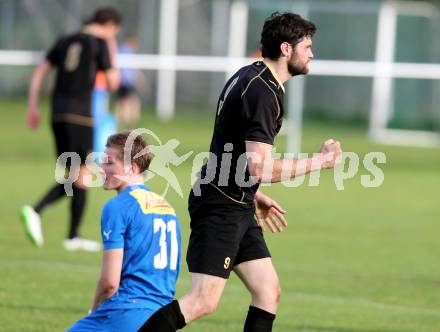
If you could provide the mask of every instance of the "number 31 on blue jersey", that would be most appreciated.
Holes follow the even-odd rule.
[[[178,245],[176,227],[176,221],[173,219],[169,220],[166,222],[160,218],[154,218],[154,233],[160,232],[159,247],[160,245],[160,252],[154,256],[154,267],[157,269],[165,269],[169,265],[171,270],[176,270],[178,261]],[[167,253],[168,251],[168,246],[170,246],[170,257],[169,262]],[[170,243],[167,242],[167,233],[170,233]]]

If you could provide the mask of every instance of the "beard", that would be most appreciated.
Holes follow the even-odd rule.
[[[291,58],[287,63],[287,69],[291,76],[304,75],[308,74],[309,71],[308,62],[304,63],[302,63],[297,60],[292,59],[295,54],[293,54]]]

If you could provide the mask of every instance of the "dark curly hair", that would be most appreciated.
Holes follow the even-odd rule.
[[[104,7],[101,7],[96,10],[90,18],[90,19],[85,22],[86,24],[90,24],[94,23],[103,25],[104,24],[111,22],[119,26],[122,22],[122,16],[120,12],[116,9],[112,7],[108,6]]]
[[[283,42],[288,42],[294,47],[305,37],[312,37],[316,31],[316,27],[313,23],[302,18],[300,15],[288,12],[282,13],[275,12],[265,20],[261,35],[261,46],[262,56],[265,58],[269,58],[276,61],[280,56],[281,53],[280,46]]]

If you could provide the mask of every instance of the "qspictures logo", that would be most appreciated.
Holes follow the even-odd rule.
[[[210,152],[200,152],[196,154],[192,151],[188,151],[180,155],[175,151],[181,144],[179,140],[174,138],[164,142],[153,131],[143,128],[138,128],[131,132],[125,144],[123,160],[125,169],[128,169],[131,162],[131,153],[135,137],[142,136],[148,142],[148,146],[133,157],[136,158],[151,152],[153,157],[149,170],[144,172],[143,176],[146,182],[156,177],[160,178],[167,184],[160,194],[164,197],[168,192],[170,188],[183,198],[181,183],[175,172],[179,166],[191,159],[192,167],[189,176],[192,183],[194,195],[200,195],[200,186],[216,181],[215,185],[221,188],[227,186],[233,181],[240,187],[250,187],[260,182],[262,187],[272,185],[270,180],[274,171],[274,161],[283,159],[290,162],[283,163],[281,174],[281,185],[288,187],[297,187],[304,185],[315,187],[320,185],[321,164],[323,161],[320,153],[308,154],[277,153],[275,148],[266,156],[262,156],[251,153],[244,153],[237,157],[235,169],[230,161],[235,147],[230,143],[225,144],[224,151],[221,155],[216,155]],[[359,185],[366,188],[375,188],[383,185],[385,174],[381,167],[387,160],[385,153],[376,151],[360,155],[354,152],[343,152],[333,169],[325,171],[333,173],[333,181],[337,190],[344,190],[346,181],[354,178],[360,173]],[[91,152],[83,162],[76,152],[65,152],[58,157],[55,169],[55,180],[59,183],[64,185],[65,192],[69,196],[73,195],[72,185],[80,176],[80,167],[82,162],[87,169],[89,174],[84,176],[84,184],[89,187],[101,187],[106,179],[101,167],[108,159],[105,153]],[[260,179],[245,173],[249,162],[257,162],[262,164],[263,173]],[[307,178],[304,174],[307,163],[303,161],[311,157],[313,170]],[[202,177],[200,170],[205,164],[206,170]],[[128,181],[128,175],[119,178]],[[294,160],[299,161],[293,170]]]

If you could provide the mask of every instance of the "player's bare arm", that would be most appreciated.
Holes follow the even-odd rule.
[[[122,267],[123,257],[123,248],[114,249],[104,250],[100,277],[96,287],[95,295],[91,309],[94,310],[102,303],[107,299],[111,297],[117,290],[119,286]]]
[[[248,168],[250,175],[256,177],[256,180],[261,183],[275,183],[290,180],[298,176],[304,175],[314,171],[331,168],[341,159],[342,152],[340,142],[332,139],[328,139],[322,145],[319,154],[310,158],[296,160],[284,159],[277,159],[273,158],[271,153],[272,149],[271,145],[247,141],[246,144],[246,151],[248,162]],[[284,170],[291,170],[288,172],[282,170]]]
[[[29,127],[33,129],[38,128],[40,120],[40,115],[38,106],[39,100],[39,96],[41,88],[42,83],[45,77],[52,67],[49,61],[45,60],[37,66],[33,72],[30,83],[28,97],[28,110],[26,116],[26,122]]]
[[[106,71],[106,74],[109,90],[113,92],[117,90],[119,88],[120,82],[120,71],[117,62],[116,58],[117,56],[117,41],[115,36],[107,36],[109,37],[105,38],[109,51],[109,53],[112,65],[112,66],[113,67]]]

